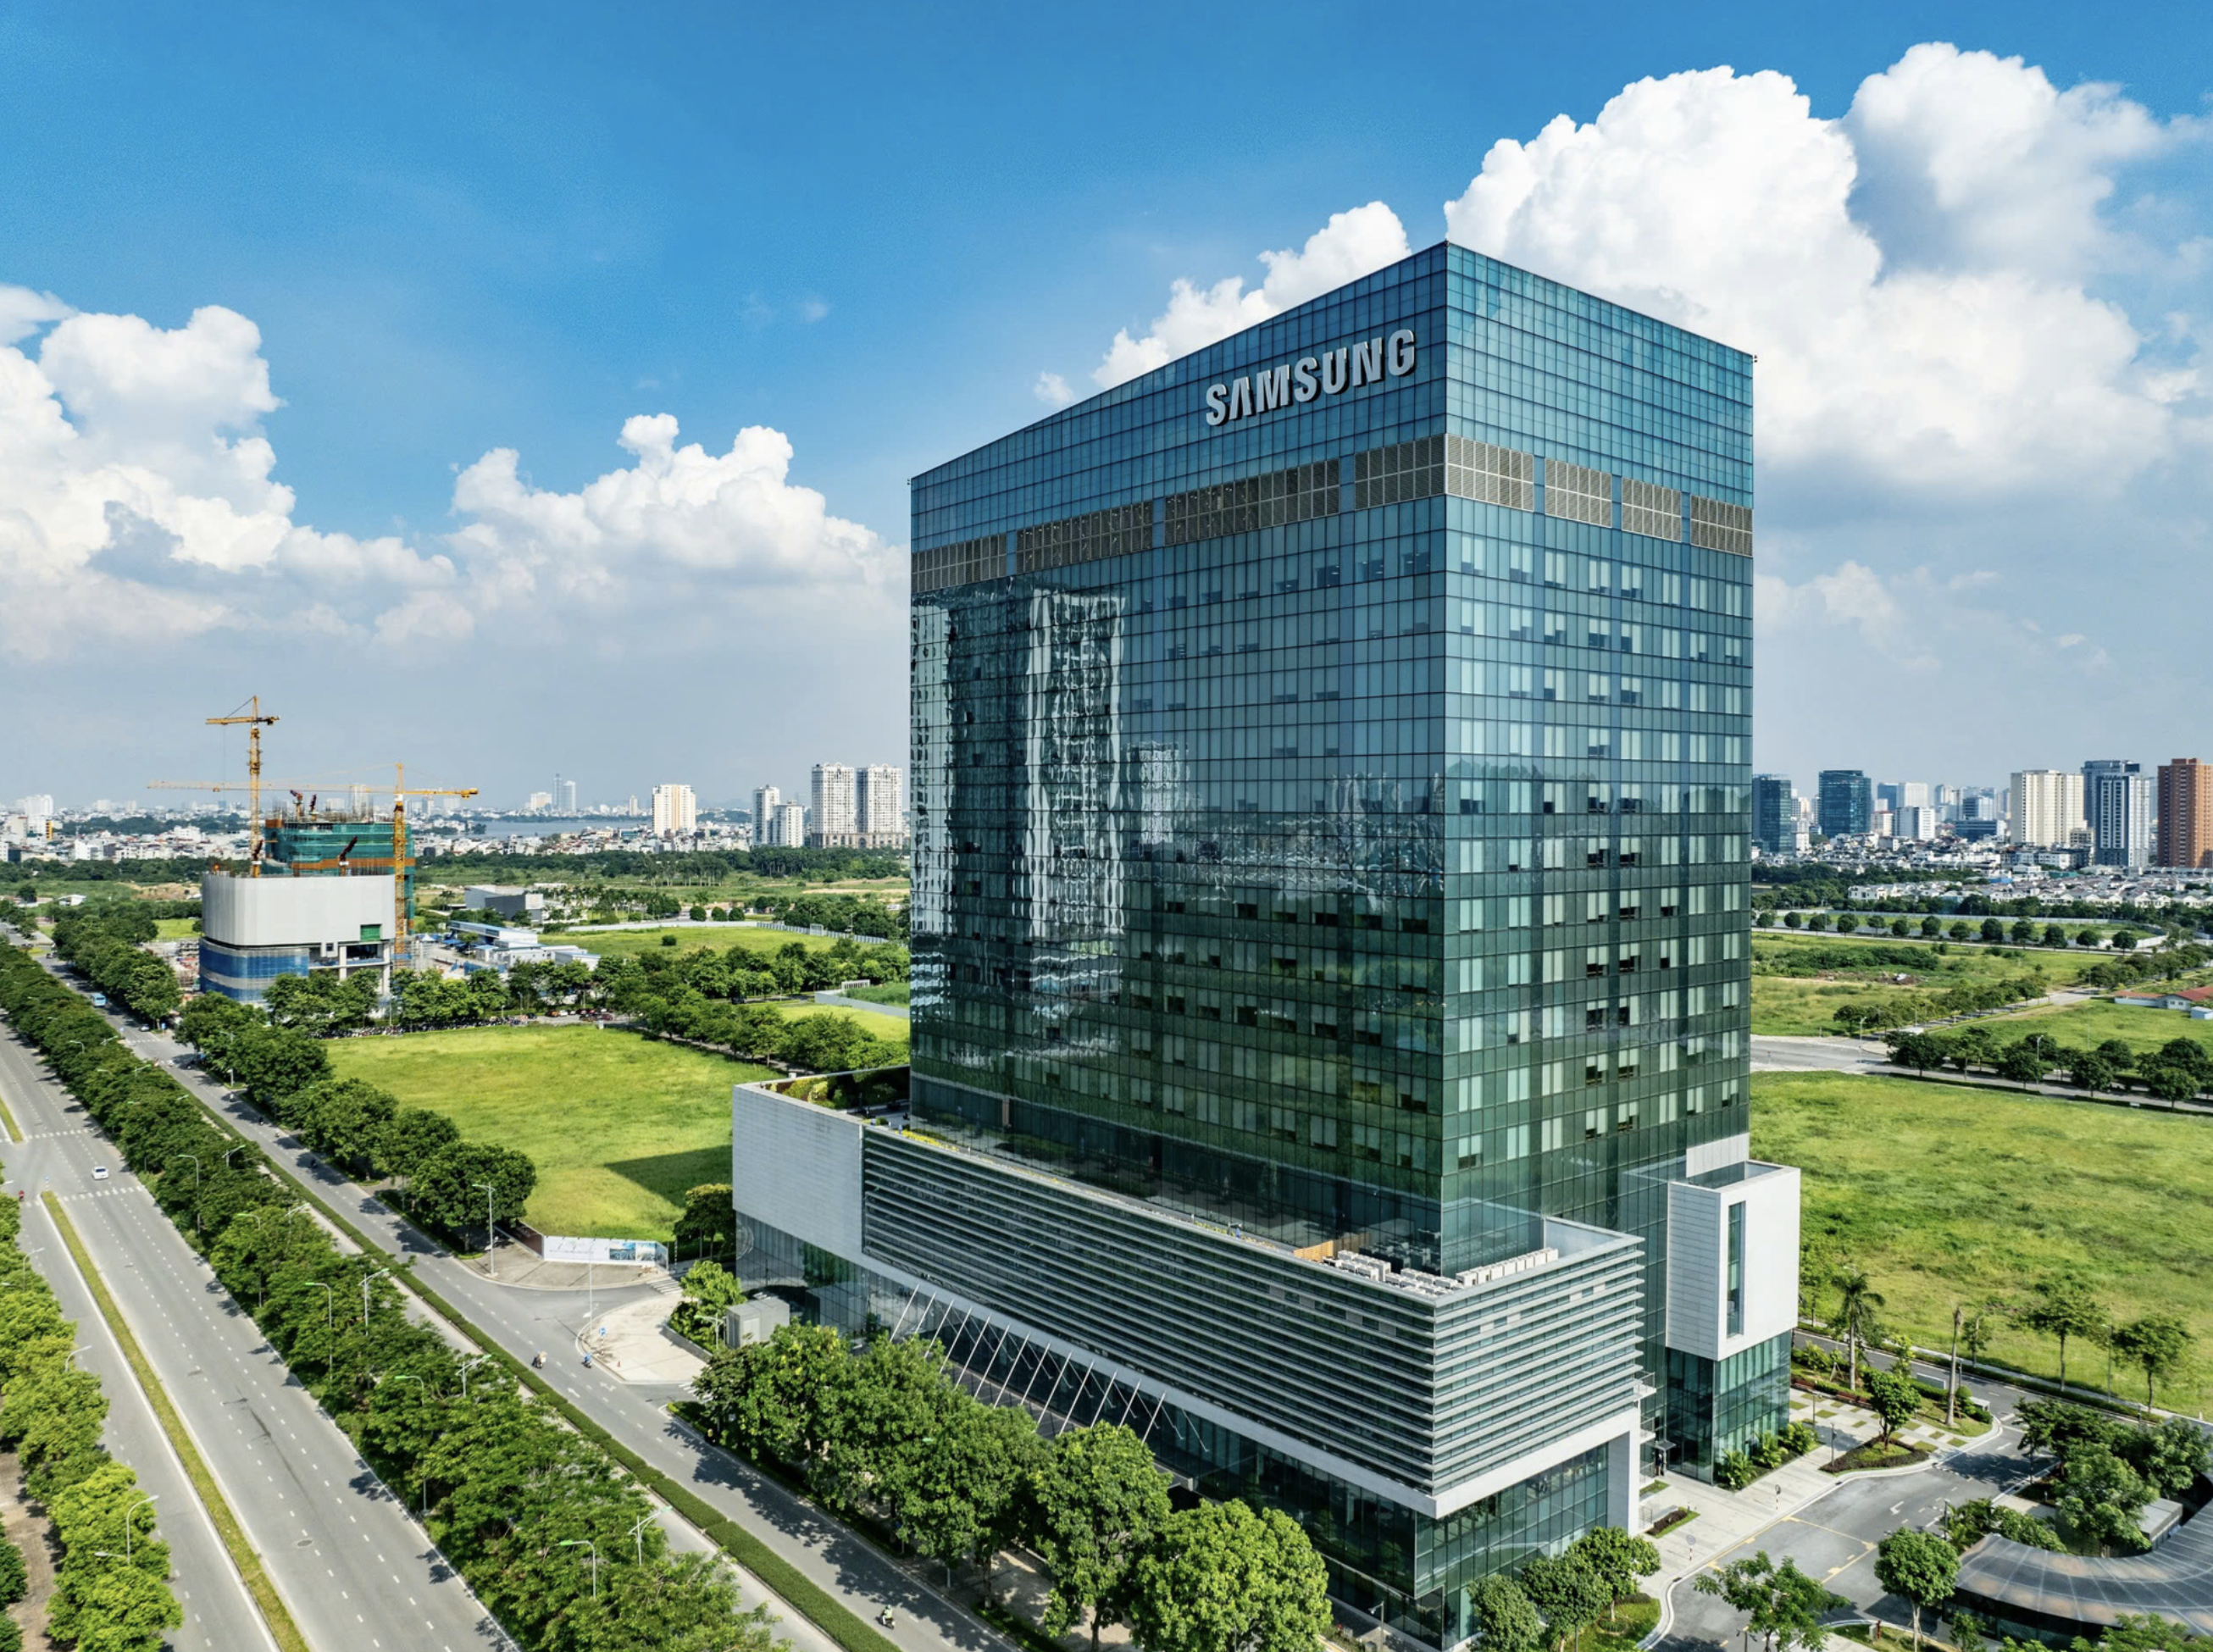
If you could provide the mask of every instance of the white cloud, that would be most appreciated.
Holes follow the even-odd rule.
[[[2173,405],[2190,387],[2147,367],[2139,335],[2122,310],[2053,269],[2078,264],[2098,239],[2094,208],[2112,184],[2104,168],[2162,142],[2145,113],[2100,87],[2058,95],[2034,68],[1931,46],[1865,83],[1850,121],[1820,120],[1787,76],[1716,69],[1635,82],[1582,125],[1561,115],[1531,141],[1497,143],[1465,193],[1445,208],[1453,239],[1758,353],[1761,458],[1781,467],[1849,467],[1876,487],[2114,491],[2193,436]],[[1887,199],[1905,201],[1911,178],[1942,230],[1923,229],[1924,261],[1899,264],[1851,209],[1862,175],[1856,132],[1881,149]],[[2047,245],[2074,250],[2023,259],[2021,249]]]
[[[1264,252],[1259,256],[1268,272],[1260,287],[1248,291],[1241,277],[1227,277],[1202,290],[1185,277],[1173,282],[1168,306],[1141,338],[1120,329],[1092,378],[1102,387],[1110,387],[1410,255],[1405,229],[1396,214],[1381,201],[1336,214],[1299,249]]]
[[[514,449],[493,449],[460,473],[454,508],[468,521],[449,539],[491,606],[513,605],[531,597],[553,604],[624,604],[669,595],[668,582],[709,579],[724,593],[741,588],[827,590],[855,603],[879,600],[894,591],[905,571],[902,556],[870,529],[830,515],[822,494],[789,482],[792,446],[782,432],[759,425],[741,430],[726,454],[710,454],[698,442],[677,447],[677,419],[662,414],[631,418],[619,440],[636,462],[603,474],[572,494],[538,489],[521,479]]]
[[[1075,393],[1060,374],[1042,370],[1033,387],[1033,394],[1040,401],[1055,407],[1066,405],[1075,399]]]
[[[848,617],[888,608],[905,572],[899,552],[867,528],[830,515],[822,495],[790,482],[791,444],[777,430],[750,427],[721,455],[677,442],[677,422],[668,414],[630,418],[619,438],[632,460],[570,493],[533,486],[511,449],[494,449],[456,474],[454,532],[426,544],[322,532],[296,520],[294,492],[275,479],[276,454],[260,422],[280,406],[253,322],[220,306],[198,309],[181,328],[162,329],[137,316],[76,313],[48,296],[0,286],[0,330],[20,341],[46,329],[35,350],[0,344],[0,655],[25,660],[61,655],[80,647],[184,638],[216,631],[282,632],[390,643],[459,642],[491,613],[541,636],[662,605],[694,624],[743,594],[840,603]]]
[[[1894,66],[1862,82],[1842,125],[1850,139],[1859,168],[1853,215],[1874,229],[1893,265],[1999,269],[2058,279],[2078,276],[2112,255],[2114,236],[2100,213],[2115,191],[2115,168],[2156,155],[2195,133],[2187,120],[2162,125],[2109,84],[2085,83],[2061,91],[2023,60],[1931,42],[1911,47]]]

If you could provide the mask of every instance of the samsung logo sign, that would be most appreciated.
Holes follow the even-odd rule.
[[[1416,334],[1404,328],[1390,334],[1262,371],[1256,375],[1210,386],[1205,393],[1207,425],[1216,426],[1292,405],[1311,403],[1320,395],[1332,395],[1369,383],[1411,373],[1416,363]]]

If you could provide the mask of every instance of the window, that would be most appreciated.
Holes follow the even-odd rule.
[[[1622,527],[1625,532],[1679,543],[1682,537],[1681,491],[1625,477],[1622,483]]]
[[[1741,1336],[1744,1329],[1743,1281],[1745,1253],[1745,1204],[1741,1200],[1727,1207],[1726,1335],[1732,1337]]]
[[[1153,533],[1153,503],[1150,499],[1018,530],[1016,536],[1017,571],[1024,574],[1151,549]]]
[[[1225,535],[1251,532],[1336,515],[1340,500],[1339,460],[1333,459],[1216,485],[1168,497],[1165,503],[1165,543],[1171,546]]]
[[[918,594],[1005,576],[1005,535],[993,534],[918,552],[913,558],[911,574],[913,591]]]
[[[1443,436],[1430,436],[1356,454],[1354,462],[1355,509],[1360,509],[1435,496],[1444,491]]]
[[[1605,527],[1613,526],[1613,477],[1610,472],[1549,458],[1545,462],[1545,515]]]
[[[1753,555],[1753,513],[1750,509],[1692,495],[1690,503],[1690,539],[1694,546],[1747,557]]]
[[[1534,511],[1534,460],[1532,454],[1448,435],[1445,441],[1445,491],[1454,496],[1527,512]]]

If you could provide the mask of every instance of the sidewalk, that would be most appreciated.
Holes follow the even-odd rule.
[[[1917,1468],[1862,1472],[1842,1476],[1826,1473],[1825,1466],[1844,1452],[1879,1435],[1881,1423],[1872,1413],[1830,1397],[1791,1391],[1790,1420],[1811,1424],[1821,1438],[1821,1447],[1763,1476],[1741,1491],[1732,1492],[1673,1472],[1664,1477],[1667,1489],[1644,1499],[1641,1520],[1648,1528],[1672,1507],[1690,1508],[1696,1516],[1654,1540],[1661,1553],[1661,1568],[1645,1589],[1658,1595],[1844,1484],[1872,1475],[1917,1472]],[[1933,1450],[1948,1448],[1961,1438],[1937,1424],[1917,1422],[1899,1431],[1896,1438]]]

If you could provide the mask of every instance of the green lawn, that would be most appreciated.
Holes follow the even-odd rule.
[[[362,1077],[393,1093],[405,1104],[428,1107],[451,1116],[466,1137],[517,1148],[532,1156],[540,1174],[526,1218],[543,1232],[585,1236],[668,1239],[687,1188],[729,1180],[732,1084],[771,1076],[771,1070],[620,1032],[582,1027],[472,1029],[332,1041],[326,1045],[338,1076]]]
[[[156,919],[158,939],[167,940],[195,937],[201,933],[200,921],[195,917]]]
[[[2186,1013],[2147,1007],[2118,1005],[2106,999],[2070,1006],[2050,1005],[1988,1020],[1983,1023],[2003,1042],[2033,1031],[2052,1036],[2070,1047],[2092,1047],[2110,1039],[2119,1039],[2141,1053],[2153,1051],[2175,1038],[2186,1038],[2213,1046],[2213,1021],[2193,1020]]]
[[[905,1007],[911,1003],[911,984],[903,981],[887,984],[853,988],[844,995],[861,1001]]]
[[[1953,986],[2033,973],[2052,986],[2074,983],[2099,958],[2032,948],[1998,948],[1953,945],[1940,954],[1930,942],[1891,937],[1850,937],[1755,931],[1753,937],[1752,1031],[1760,1034],[1809,1035],[1837,1033],[1834,1011],[1846,1003],[1885,1003],[1903,996],[1938,994]],[[1905,954],[1903,962],[1878,948]]]
[[[1954,1305],[2024,1301],[2036,1280],[2062,1268],[2081,1271],[2111,1314],[2124,1320],[2155,1309],[2179,1314],[2198,1338],[2193,1368],[2159,1390],[2162,1403],[2195,1411],[2213,1400],[2213,1120],[1873,1076],[1765,1073],[1752,1077],[1753,1153],[1803,1168],[1805,1282],[1824,1281],[1814,1302],[1823,1316],[1835,1305],[1826,1281],[1845,1261],[1867,1269],[1887,1301],[1881,1318],[1927,1347],[1948,1346]],[[2001,1322],[1993,1356],[2048,1375],[2057,1374],[2055,1345]],[[2070,1377],[2104,1380],[2103,1353],[2070,1343]],[[2122,1394],[2143,1395],[2141,1374],[2117,1373]],[[2184,1018],[2147,1009],[2132,1013],[2178,1023]]]
[[[575,944],[603,957],[625,957],[665,950],[678,954],[705,947],[722,953],[735,946],[770,954],[795,941],[810,951],[827,950],[838,937],[807,936],[777,929],[738,925],[699,924],[646,930],[570,930],[552,936],[552,940]],[[662,936],[674,936],[675,946],[663,948]]]

